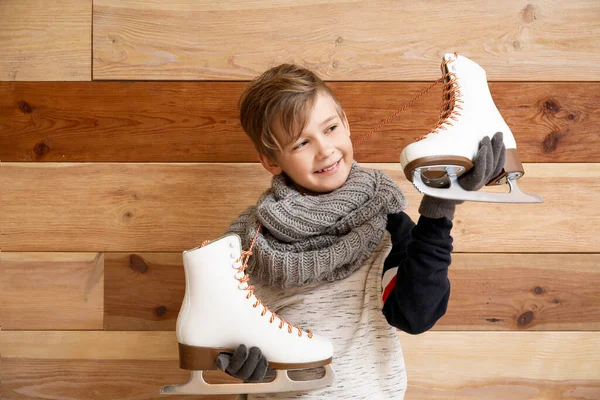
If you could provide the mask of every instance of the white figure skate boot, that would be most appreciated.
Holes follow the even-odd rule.
[[[328,386],[333,382],[334,374],[331,365],[333,346],[329,340],[290,324],[269,310],[253,295],[253,287],[248,285],[248,276],[244,271],[246,264],[242,259],[247,259],[251,253],[247,251],[242,252],[240,236],[229,234],[201,246],[182,252],[186,281],[185,293],[182,306],[177,320],[176,333],[179,345],[180,368],[191,371],[191,377],[186,384],[162,386],[161,394],[236,394],[305,391]],[[248,347],[257,346],[266,357],[270,368],[276,370],[277,375],[272,382],[254,383],[209,384],[203,379],[202,370],[216,370],[216,360],[220,352],[232,353],[241,343]],[[325,375],[320,379],[308,381],[291,380],[285,370],[310,368],[325,367]]]
[[[491,96],[487,82],[486,73],[482,67],[469,59],[456,53],[448,53],[444,55],[441,67],[445,83],[444,90],[444,102],[436,128],[402,150],[400,159],[405,175],[421,193],[444,199],[491,202],[522,203],[538,203],[543,201],[539,196],[524,193],[519,189],[516,180],[523,176],[524,170],[519,158],[514,137],[497,108]],[[508,183],[510,187],[509,193],[493,193],[481,191],[466,191],[459,184],[457,178],[472,168],[472,162],[478,151],[479,143],[484,136],[492,137],[498,131],[503,132],[506,158],[502,173],[491,180],[487,185]],[[449,188],[441,188],[450,184]]]

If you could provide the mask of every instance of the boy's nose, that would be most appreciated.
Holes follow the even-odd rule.
[[[325,159],[329,157],[335,151],[334,147],[330,141],[324,138],[323,138],[318,141],[318,151],[317,156],[318,154],[319,158]]]

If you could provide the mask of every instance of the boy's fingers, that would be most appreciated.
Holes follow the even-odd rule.
[[[505,155],[506,150],[505,145],[503,141],[503,136],[502,132],[497,132],[492,139],[492,144],[494,160],[494,168],[488,179],[491,179],[499,175],[502,171],[504,167],[506,154]]]
[[[484,147],[492,148],[490,147],[492,147],[490,138],[486,136],[484,136],[481,140],[479,144],[478,149],[480,150]]]
[[[237,376],[241,379],[245,380],[245,381],[249,379],[255,371],[262,355],[259,348],[255,347],[251,347],[249,351],[246,359],[244,363],[238,371]]]
[[[481,143],[478,153],[475,158],[473,168],[465,174],[460,177],[459,180],[460,185],[466,190],[476,190],[482,185],[481,182],[485,180],[486,175],[486,171],[489,171],[488,164],[492,162],[491,158],[492,158],[491,144],[489,144],[489,137],[486,143]]]
[[[247,381],[250,382],[261,382],[264,378],[266,374],[268,367],[268,362],[265,356],[261,356],[259,361],[251,376],[249,377]]]
[[[236,375],[240,369],[244,364],[248,356],[248,351],[246,346],[242,344],[235,350],[230,360],[229,366],[227,370],[228,373]]]
[[[503,143],[503,133],[499,131],[494,134],[491,140],[492,147],[495,149],[499,147],[498,145],[501,143]]]

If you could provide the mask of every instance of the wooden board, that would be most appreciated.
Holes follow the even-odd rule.
[[[26,400],[44,398],[74,398],[84,400],[120,399],[124,400],[149,399],[175,399],[179,396],[167,396],[157,394],[163,384],[182,383],[187,380],[189,373],[179,369],[176,361],[49,360],[23,359],[2,360],[4,369],[3,384],[0,388],[0,396],[7,400]],[[445,399],[468,400],[487,399],[550,400],[575,399],[596,400],[600,398],[598,379],[566,379],[559,381],[540,379],[524,379],[517,377],[495,379],[492,374],[486,380],[469,380],[465,377],[458,383],[453,385],[451,380],[433,383],[422,381],[423,375],[418,373],[417,366],[409,369],[409,385],[406,400],[435,400]],[[190,400],[235,400],[236,396],[185,396]],[[451,370],[455,360],[449,360],[450,364],[444,363],[436,373],[444,373],[446,368]],[[427,362],[436,363],[436,359],[425,357]],[[218,383],[216,378],[213,382]]]
[[[600,254],[453,254],[449,273],[452,289],[448,310],[433,329],[441,330],[600,330],[600,269]],[[106,261],[105,302],[105,330],[175,330],[175,324],[184,294],[185,282],[181,253],[165,253],[117,254],[109,253],[104,256]]]
[[[93,25],[93,79],[198,80],[243,80],[252,78],[273,65],[284,62],[293,62],[312,68],[329,80],[424,80],[438,76],[442,53],[458,51],[482,65],[492,80],[524,81],[581,80],[597,81],[600,76],[600,45],[596,39],[600,34],[599,3],[594,1],[562,2],[543,0],[530,4],[515,0],[483,3],[455,2],[450,6],[443,0],[424,2],[386,0],[376,2],[321,0],[298,3],[240,2],[231,0],[219,2],[187,0],[174,3],[157,0],[145,1],[98,0],[94,2]]]
[[[449,278],[451,282],[451,296],[447,313],[436,325],[435,330],[517,330],[596,331],[600,329],[600,254],[468,254],[461,253],[452,255],[453,262],[449,270]]]
[[[600,334],[596,332],[583,333],[577,332],[522,332],[518,333],[498,332],[428,332],[421,335],[413,336],[406,334],[401,335],[409,382],[408,399],[531,399],[544,400],[580,398],[587,399],[600,399],[600,357],[597,350],[600,346]]]
[[[572,398],[596,399],[600,397],[600,356],[596,350],[600,347],[600,334],[596,332],[428,332],[420,335],[400,334],[409,378],[408,396],[419,399],[450,398],[472,399],[481,398],[553,399]],[[0,342],[4,351],[2,362],[7,371],[3,376],[3,390],[10,398],[25,399],[40,393],[53,393],[75,398],[85,388],[98,388],[98,392],[90,389],[87,399],[114,397],[117,392],[120,398],[128,398],[128,393],[144,392],[151,398],[164,383],[177,383],[185,380],[184,374],[178,371],[176,338],[172,332],[9,332],[0,332]]]
[[[92,1],[64,0],[54,0],[50,2],[35,0],[24,0],[20,1],[0,1],[0,81],[90,81],[92,64],[91,58]]]
[[[196,246],[204,240],[219,237],[236,217],[249,206],[255,204],[260,194],[269,187],[271,178],[260,164],[207,164],[19,163],[2,163],[0,178],[0,203],[3,207],[0,222],[3,228],[0,238],[3,251],[166,252],[179,252]],[[465,203],[457,210],[453,232],[455,252],[554,253],[598,252],[600,245],[597,235],[600,218],[596,204],[600,204],[600,164],[525,164],[525,175],[519,182],[523,191],[540,195],[544,200],[544,204]],[[362,164],[366,167],[380,168],[391,176],[405,193],[409,202],[408,214],[416,221],[420,195],[405,178],[399,163],[389,164]]]
[[[126,331],[144,330],[155,331],[173,331],[184,294],[185,280],[180,253],[17,253],[3,252],[2,257],[0,296],[2,329],[6,330],[65,329],[100,329]],[[447,313],[435,326],[433,330],[600,330],[600,272],[597,267],[600,263],[599,254],[459,254],[454,254],[449,276],[453,288]],[[85,286],[93,286],[93,298],[83,296]],[[95,282],[100,271],[104,271],[104,281]],[[62,284],[55,285],[58,278]],[[101,291],[104,286],[104,299]],[[104,319],[101,312],[104,307]]]
[[[113,162],[259,162],[255,150],[239,124],[237,100],[247,82],[98,82],[18,83],[0,82],[0,161]],[[490,82],[490,90],[496,104],[516,138],[522,162],[598,162],[600,158],[600,137],[596,134],[600,119],[600,83],[566,83]],[[357,141],[427,88],[429,82],[331,82],[330,86],[344,107],[349,119],[353,140]],[[442,87],[438,85],[355,148],[355,158],[361,162],[397,162],[403,148],[435,126],[440,111]]]
[[[185,287],[185,277],[181,253],[105,253],[105,307],[104,330],[175,330],[176,321],[184,295]]]
[[[15,253],[1,252],[0,257],[0,318],[2,329],[48,329],[71,330],[103,329],[104,283],[104,255],[95,253]]]
[[[599,203],[600,189],[600,77],[600,5],[597,1],[555,2],[441,2],[308,0],[301,2],[110,0],[41,2],[28,0],[0,3],[0,347],[0,399],[162,399],[158,389],[164,384],[185,382],[189,372],[178,369],[175,322],[183,294],[182,251],[217,236],[269,186],[270,177],[257,163],[257,155],[239,125],[236,102],[246,82],[277,63],[294,62],[308,67],[329,82],[348,114],[355,141],[439,78],[442,53],[458,51],[486,69],[494,100],[516,138],[527,175],[520,181],[523,190],[543,196],[544,205],[463,204],[457,211],[453,233],[452,294],[448,311],[432,331],[414,337],[400,332],[410,380],[407,399],[600,399],[600,278]],[[437,121],[441,89],[438,85],[354,151],[362,166],[384,168],[399,184],[409,198],[408,214],[416,220],[420,196],[404,177],[397,162],[400,151],[416,137],[428,132]],[[212,372],[209,382],[232,382],[224,373]],[[233,400],[238,396],[188,396],[192,399]]]
[[[95,400],[117,399],[122,400],[155,399],[176,399],[182,396],[169,396],[159,394],[160,388],[166,384],[185,383],[189,377],[189,372],[179,369],[178,361],[110,360],[69,360],[20,358],[2,360],[3,369],[0,396],[3,400],[25,400],[45,398],[60,399]],[[215,372],[208,372],[206,380],[212,383],[231,383],[233,379],[222,373]],[[189,395],[184,398],[191,400],[235,400],[239,397],[234,395],[213,396]]]

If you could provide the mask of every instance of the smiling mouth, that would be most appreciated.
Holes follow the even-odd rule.
[[[334,163],[334,164],[329,167],[316,171],[315,173],[320,173],[329,171],[335,169],[338,165],[341,160],[341,157],[339,160]]]

